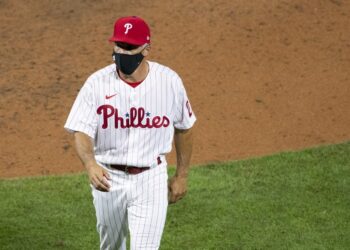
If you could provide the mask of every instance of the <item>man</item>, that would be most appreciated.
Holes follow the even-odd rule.
[[[77,152],[87,170],[92,189],[93,201],[95,208],[101,249],[126,249],[126,234],[130,232],[131,249],[158,249],[164,227],[168,203],[175,203],[186,194],[188,171],[192,148],[192,127],[196,120],[180,77],[168,67],[146,60],[150,52],[150,30],[146,22],[137,16],[119,18],[114,25],[114,32],[110,40],[114,42],[113,57],[115,63],[96,72],[89,77],[78,94],[64,127],[69,131],[74,132]],[[165,155],[170,152],[174,137],[177,156],[177,167],[175,175],[168,181]]]

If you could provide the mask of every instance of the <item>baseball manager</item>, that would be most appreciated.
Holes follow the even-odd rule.
[[[165,222],[168,203],[175,203],[186,194],[188,172],[192,149],[192,127],[196,121],[182,81],[178,74],[169,68],[158,63],[147,60],[151,49],[151,36],[149,27],[143,19],[135,16],[119,18],[115,23],[113,35],[110,39],[113,44],[113,57],[114,63],[95,72],[84,83],[72,107],[65,125],[66,130],[74,133],[76,149],[81,160],[87,170],[92,189],[93,203],[96,211],[97,227],[100,238],[100,249],[126,249],[126,236],[130,233],[131,249],[159,249]],[[174,138],[177,158],[176,174],[168,181],[166,156],[171,150]]]

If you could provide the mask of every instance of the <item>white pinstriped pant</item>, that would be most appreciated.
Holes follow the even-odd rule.
[[[134,250],[139,249],[153,250],[159,248],[165,222],[168,203],[167,171],[166,164],[163,163],[151,169],[135,175],[131,175],[118,170],[107,168],[111,178],[111,187],[109,192],[101,192],[92,187],[93,202],[95,207],[97,220],[97,230],[100,236],[100,250],[126,249],[126,238],[129,228],[130,236],[130,249]]]

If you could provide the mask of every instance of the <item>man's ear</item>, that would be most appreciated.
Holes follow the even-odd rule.
[[[151,48],[150,44],[149,46],[148,44],[142,52],[143,57],[144,56],[148,56]]]

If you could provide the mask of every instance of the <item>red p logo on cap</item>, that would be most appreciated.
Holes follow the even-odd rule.
[[[150,31],[149,27],[145,21],[139,17],[133,16],[124,17],[120,18],[115,22],[113,36],[108,40],[114,42],[123,42],[135,45],[142,45],[150,42]]]

